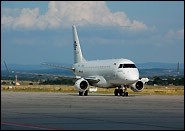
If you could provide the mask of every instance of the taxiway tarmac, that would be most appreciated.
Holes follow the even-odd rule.
[[[132,95],[132,94],[127,97],[114,96],[111,94],[103,94],[89,93],[89,96],[78,96],[77,94],[73,93],[33,92],[1,92],[1,130],[15,130],[28,129],[35,130],[41,129],[48,130],[52,129],[71,130],[85,130],[90,129],[94,130],[98,129],[113,130],[131,130],[129,129],[136,130],[159,130],[179,130],[184,129],[184,96],[172,96],[150,95]]]

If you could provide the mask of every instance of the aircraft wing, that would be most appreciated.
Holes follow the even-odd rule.
[[[83,79],[85,79],[90,83],[88,84],[92,85],[97,83],[101,80],[99,79],[95,76],[91,76]]]
[[[44,65],[51,67],[58,68],[62,69],[60,68],[65,69],[72,71],[74,71],[74,68],[71,68],[59,65],[52,64],[46,63],[40,63],[43,65]]]
[[[19,74],[25,74],[39,76],[43,76],[56,77],[61,78],[74,79],[79,79],[79,76],[66,76],[62,75],[48,74],[34,73],[26,72],[22,72],[12,71],[12,73]]]
[[[5,61],[4,62],[5,66],[8,72],[8,73],[19,74],[25,74],[39,76],[44,76],[55,77],[62,78],[66,79],[64,78],[68,79],[72,79],[76,80],[82,78],[79,76],[67,76],[61,75],[47,74],[36,73],[24,72],[21,71],[21,72],[10,70],[8,68]],[[44,65],[45,65],[57,68],[62,68],[73,71],[75,70],[72,68],[62,66],[58,65],[51,64],[45,63],[41,63]]]
[[[45,76],[54,77],[61,78],[66,79],[64,78],[69,79],[77,80],[83,77],[79,76],[72,76],[58,75],[52,74],[38,73],[23,72],[14,71],[11,71],[11,73],[18,74],[25,74],[39,76]],[[99,82],[101,80],[99,79],[95,76],[90,76],[83,79],[86,79],[90,84],[94,84]]]
[[[11,73],[18,74],[25,74],[38,76],[42,76],[57,77],[57,78],[66,79],[64,78],[69,79],[77,80],[83,77],[79,76],[68,76],[62,75],[48,74],[42,73],[44,74],[40,73],[35,73],[25,72],[11,71]],[[94,76],[90,76],[83,79],[85,79],[90,83],[88,84],[92,85],[97,83],[101,80],[97,78],[99,77]]]
[[[150,80],[147,78],[141,78],[141,81],[144,83],[148,82]]]

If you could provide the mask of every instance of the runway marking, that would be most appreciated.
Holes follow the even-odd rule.
[[[39,126],[37,126],[29,124],[21,123],[23,124],[12,122],[1,122],[1,124],[8,125],[18,126],[32,128],[40,129],[47,130],[65,130],[63,129],[59,129],[47,127]]]

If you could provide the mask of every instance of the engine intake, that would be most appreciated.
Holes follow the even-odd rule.
[[[82,92],[87,91],[85,90],[89,90],[88,89],[89,84],[88,81],[83,78],[80,79],[75,82],[75,88],[78,88],[76,89]]]

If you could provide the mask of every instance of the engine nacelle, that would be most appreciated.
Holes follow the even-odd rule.
[[[140,80],[135,83],[131,85],[131,89],[135,92],[138,92],[143,90],[144,88],[144,83]]]
[[[83,78],[80,79],[76,81],[74,86],[76,87],[74,88],[78,88],[76,89],[80,91],[83,92],[87,90],[88,90],[88,89],[89,84],[88,81]]]

